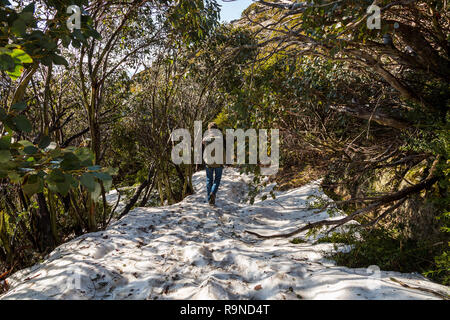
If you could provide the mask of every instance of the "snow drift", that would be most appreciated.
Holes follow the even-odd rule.
[[[318,181],[286,192],[278,192],[275,200],[256,201],[252,206],[241,202],[246,194],[248,177],[239,175],[234,169],[225,168],[215,208],[211,208],[205,201],[204,171],[194,174],[194,182],[197,192],[175,205],[156,208],[137,208],[105,230],[81,236],[56,248],[44,262],[18,272],[8,278],[10,289],[1,299],[440,299],[439,294],[448,294],[448,288],[434,283],[417,274],[404,274],[396,272],[380,271],[375,268],[352,269],[335,265],[333,261],[324,258],[324,253],[333,251],[333,244],[316,244],[310,239],[301,244],[291,244],[288,239],[260,240],[244,232],[246,228],[261,233],[287,232],[303,224],[328,217],[326,213],[308,209],[307,204],[309,195],[326,196],[320,191]]]

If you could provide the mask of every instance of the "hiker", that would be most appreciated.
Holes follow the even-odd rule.
[[[207,200],[210,205],[214,205],[215,203],[216,195],[219,188],[220,183],[223,169],[223,165],[225,161],[220,162],[222,163],[218,163],[206,164],[206,180],[207,196]],[[203,139],[202,142],[204,146],[208,145],[216,139],[224,138],[217,125],[214,121],[208,124],[208,130],[206,135]],[[223,154],[225,160],[225,150]],[[223,141],[224,145],[225,147],[225,141]],[[214,151],[212,155],[214,157]]]

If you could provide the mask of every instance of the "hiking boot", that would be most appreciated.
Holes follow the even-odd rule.
[[[214,205],[215,203],[215,194],[212,193],[210,196],[209,203],[210,205]]]

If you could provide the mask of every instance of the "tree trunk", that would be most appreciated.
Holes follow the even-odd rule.
[[[88,107],[89,126],[91,142],[91,149],[94,155],[94,164],[99,164],[100,160],[100,126],[97,117],[98,101],[97,97],[98,93],[98,87],[94,83],[91,87],[91,95]]]
[[[391,127],[402,130],[406,129],[412,126],[412,124],[402,120],[396,119],[390,116],[378,111],[372,112],[365,110],[362,107],[343,105],[333,105],[329,107],[339,112],[343,112],[348,114],[357,118],[373,121],[381,125]]]
[[[49,212],[44,194],[41,192],[37,194],[38,209],[36,211],[35,219],[37,235],[38,239],[39,251],[44,252],[48,249],[53,248],[55,243],[52,233],[50,212]]]

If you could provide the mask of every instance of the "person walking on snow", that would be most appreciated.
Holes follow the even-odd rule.
[[[213,162],[212,164],[206,164],[206,180],[207,196],[207,200],[211,206],[215,204],[216,195],[219,188],[220,183],[222,175],[224,160],[220,163]],[[203,145],[205,146],[211,143],[216,139],[223,139],[223,135],[218,133],[222,132],[218,128],[216,122],[211,122],[208,126],[208,130],[206,135],[202,141]],[[214,157],[214,150],[212,155]]]

